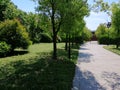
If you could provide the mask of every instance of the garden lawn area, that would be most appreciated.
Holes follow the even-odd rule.
[[[78,50],[79,46],[74,46],[72,50],[72,54],[71,59],[70,61],[67,57],[67,53],[64,49],[64,43],[59,43],[58,46],[58,60],[55,61],[51,59],[52,53],[52,43],[41,43],[39,44],[35,44],[30,46],[28,50],[29,51],[25,50],[16,49],[15,53],[14,51],[14,56],[9,56],[4,58],[0,58],[0,90],[71,90],[73,77],[74,77],[75,69],[75,65],[77,58],[78,54]]]
[[[115,45],[110,45],[108,46],[104,46],[104,48],[117,54],[120,55],[120,48],[117,49]]]

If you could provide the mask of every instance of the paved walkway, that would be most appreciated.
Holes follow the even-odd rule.
[[[108,51],[109,50],[105,50],[102,45],[98,45],[97,42],[93,41],[95,42],[89,42],[84,45],[82,45],[79,51],[79,55],[78,62],[76,68],[76,73],[73,82],[73,89],[71,90],[120,90],[120,56]]]

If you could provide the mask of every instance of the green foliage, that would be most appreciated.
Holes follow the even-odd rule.
[[[82,37],[83,35],[83,40],[88,41],[91,39],[92,35],[91,31],[86,27],[84,27],[83,33]]]
[[[112,26],[114,30],[115,34],[114,32],[115,36],[116,40],[115,39],[117,49],[120,44],[120,4],[119,3],[117,4],[114,3],[112,6],[112,15],[113,13],[112,18]]]
[[[109,42],[109,37],[105,35],[102,35],[102,36],[98,38],[98,40],[99,44],[108,44]]]
[[[0,3],[0,21],[3,21],[7,19],[11,19],[18,18],[19,14],[20,14],[20,10],[16,8],[18,7],[14,5],[11,1],[12,0],[1,0]]]
[[[55,56],[53,56],[56,60],[57,55],[56,52],[57,48],[56,50],[56,45],[58,33],[60,30],[62,26],[62,28],[63,32],[72,36],[73,32],[77,29],[75,28],[81,25],[82,29],[84,27],[81,24],[83,21],[84,16],[88,15],[88,13],[89,11],[87,2],[83,0],[66,0],[68,1],[64,0],[32,0],[34,1],[38,1],[39,4],[37,9],[44,15],[48,17],[49,18],[51,23],[50,23],[52,30],[52,36],[54,45],[53,52],[54,50],[53,55]],[[80,22],[80,23],[76,25],[77,22]],[[83,13],[80,13],[81,12]]]
[[[47,33],[41,33],[41,38],[40,42],[52,42],[52,37]]]
[[[106,35],[107,34],[107,30],[105,25],[104,24],[100,24],[97,29],[95,33],[97,37],[98,38],[102,36],[102,35]]]
[[[0,21],[4,21],[5,17],[4,16],[4,12],[5,12],[7,8],[7,4],[10,3],[10,0],[0,0]]]
[[[5,56],[10,52],[11,48],[12,47],[5,42],[0,42],[0,56]]]
[[[91,9],[96,12],[104,11],[105,12],[110,13],[108,12],[110,8],[110,7],[109,3],[104,1],[105,0],[94,0],[95,3],[93,5]]]
[[[41,35],[43,34],[41,33],[47,33],[51,34],[50,27],[50,21],[46,15],[39,14],[29,13],[27,16],[27,23],[26,27],[27,25],[27,30],[29,33],[30,38],[33,42],[34,43],[40,43],[41,39],[43,40]]]
[[[42,30],[41,29],[39,24],[38,26],[38,23],[39,19],[37,18],[39,18],[37,14],[30,13],[27,15],[28,19],[27,17],[27,22],[28,30],[30,38],[33,42],[34,43],[39,43],[41,38],[40,33],[41,35]]]
[[[83,44],[84,41],[82,36],[75,36],[74,38],[74,42],[79,44]]]
[[[98,42],[101,44],[108,44],[109,42],[109,31],[105,25],[104,24],[100,24],[97,29],[95,33],[98,39]]]
[[[10,3],[7,3],[7,6],[5,11],[4,12],[4,19],[12,19],[17,18],[19,14],[19,10],[17,9],[17,5],[16,7],[12,2],[8,2]]]
[[[0,24],[0,41],[4,41],[8,44],[11,45],[12,50],[14,50],[16,48],[22,48],[26,49],[31,43],[30,39],[29,41],[28,32],[27,34],[26,29],[22,26],[18,20],[14,19],[15,20],[7,20],[1,23]]]

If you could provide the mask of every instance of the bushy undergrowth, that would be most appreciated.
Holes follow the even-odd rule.
[[[0,57],[5,56],[10,52],[11,48],[12,47],[5,42],[0,42]]]
[[[40,42],[47,42],[45,43],[49,42],[52,42],[52,37],[47,33],[41,33],[41,38]]]
[[[28,48],[28,47],[31,43],[31,42],[29,38],[28,33],[26,31],[25,27],[21,24],[20,23],[18,20],[14,19],[15,20],[5,20],[5,21],[0,23],[0,41],[3,41],[10,45],[11,45],[11,49],[15,50],[13,49],[18,48],[26,48],[24,49]]]

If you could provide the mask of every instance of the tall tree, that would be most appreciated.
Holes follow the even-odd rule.
[[[116,43],[116,48],[118,48],[120,44],[120,4],[119,3],[117,4],[114,3],[112,6],[112,25],[114,29],[114,31],[116,34],[115,33],[116,39],[116,41],[115,39]]]
[[[66,11],[66,15],[64,15],[64,19],[63,23],[64,22],[62,26],[63,26],[64,31],[66,34],[66,41],[65,48],[67,51],[67,46],[68,46],[67,42],[69,42],[69,49],[68,47],[69,59],[70,57],[70,52],[71,54],[70,49],[70,44],[71,40],[70,40],[72,37],[72,42],[76,41],[75,40],[75,36],[76,38],[78,34],[78,32],[82,32],[83,29],[85,25],[84,20],[83,21],[84,16],[88,15],[89,12],[87,3],[86,1],[78,0],[74,0],[72,1],[68,1],[66,5],[67,6]],[[84,13],[81,13],[82,12]]]
[[[86,12],[83,11],[87,9],[85,8],[86,6],[87,5],[85,0],[37,0],[38,1],[39,5],[37,9],[38,10],[40,10],[40,14],[41,13],[45,14],[50,18],[51,22],[53,37],[53,59],[57,59],[57,44],[56,46],[57,40],[57,35],[60,30],[62,24],[66,22],[68,23],[69,27],[70,30],[72,26],[71,22],[72,23],[74,23],[75,17],[79,17],[78,16],[82,17],[87,14],[86,13]],[[33,0],[33,1],[37,1],[35,0]]]
[[[52,27],[53,37],[53,49],[54,47],[53,55],[53,59],[57,59],[57,44],[56,46],[57,40],[57,34],[60,29],[60,28],[62,21],[62,16],[60,14],[60,10],[61,6],[59,5],[63,4],[64,6],[64,0],[61,1],[57,0],[38,0],[39,5],[39,9],[41,12],[41,13],[45,14],[50,18]]]

